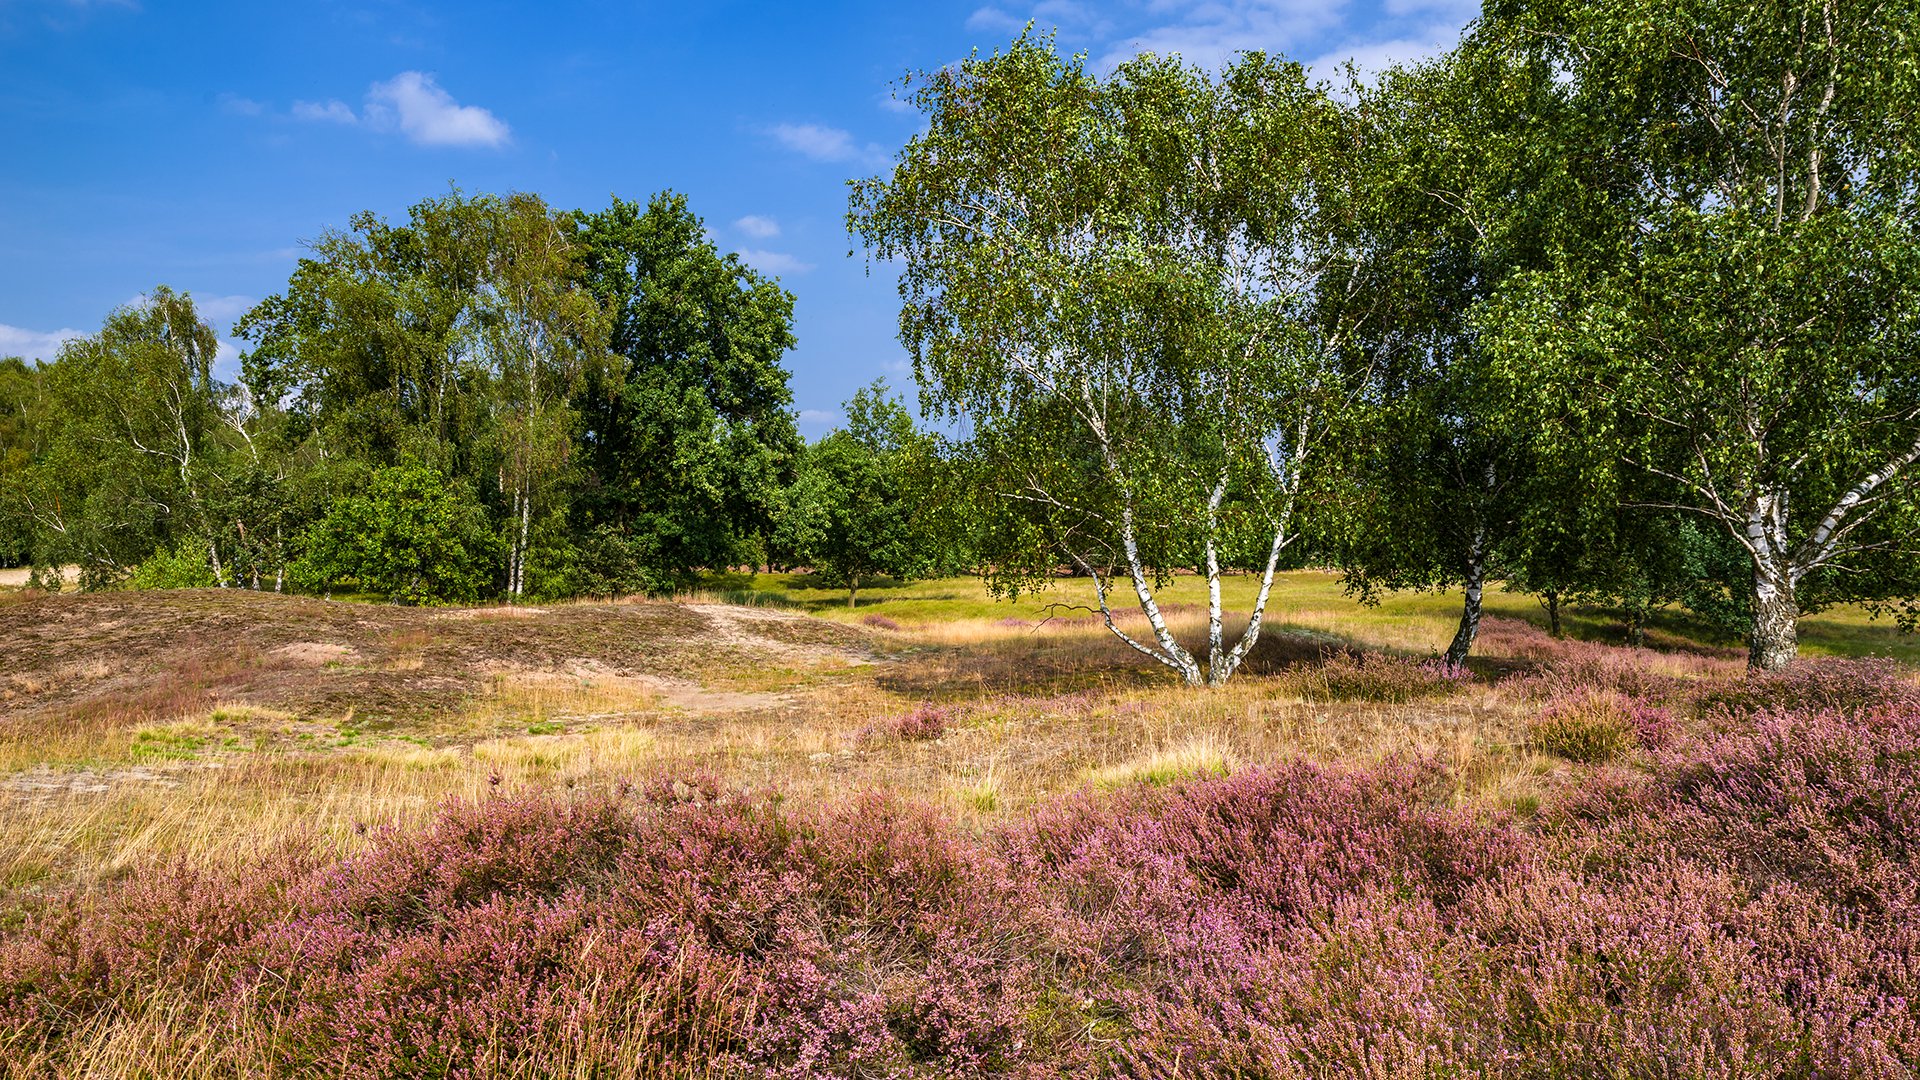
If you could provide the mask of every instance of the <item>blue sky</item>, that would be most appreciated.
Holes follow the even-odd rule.
[[[1327,73],[1346,56],[1368,67],[1434,53],[1451,43],[1476,6],[1452,0],[1167,0],[967,2],[441,4],[391,0],[169,4],[160,0],[0,0],[0,354],[51,358],[62,337],[97,329],[107,312],[161,282],[191,292],[224,337],[234,317],[283,286],[305,242],[364,208],[399,219],[411,203],[446,190],[538,192],[556,207],[593,207],[670,188],[686,193],[722,245],[794,291],[799,347],[789,358],[804,433],[822,434],[853,390],[879,376],[908,389],[891,276],[869,272],[844,232],[845,180],[880,171],[920,123],[889,91],[901,76],[1005,45],[1029,19],[1104,66],[1146,48],[1213,65],[1245,48],[1284,53]],[[232,344],[223,347],[223,372],[238,370]]]

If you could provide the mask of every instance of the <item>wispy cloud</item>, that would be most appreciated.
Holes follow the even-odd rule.
[[[266,110],[266,106],[261,102],[239,95],[223,92],[217,96],[216,101],[221,111],[238,116],[259,116]]]
[[[238,294],[228,295],[192,294],[196,311],[202,318],[214,323],[227,323],[237,319],[255,306],[257,301],[254,297]]]
[[[758,271],[778,276],[804,274],[814,269],[814,264],[805,262],[790,254],[779,252],[760,250],[743,250],[738,253],[743,260]]]
[[[886,153],[878,144],[860,142],[845,129],[810,123],[781,123],[766,129],[767,134],[783,146],[812,160],[825,163],[854,163],[876,167],[889,161]]]
[[[1349,0],[1128,0],[1095,6],[1071,0],[1046,0],[1029,6],[1003,3],[975,9],[965,23],[970,31],[997,35],[1015,33],[1030,20],[1042,31],[1060,30],[1064,40],[1090,44],[1097,68],[1108,71],[1139,53],[1174,55],[1199,66],[1219,69],[1247,50],[1275,53],[1302,60],[1320,78],[1335,78],[1341,65],[1351,59],[1365,74],[1438,55],[1454,44],[1462,27],[1479,13],[1478,0],[1385,0],[1380,7],[1362,11]]]
[[[388,81],[374,84],[368,93],[363,117],[373,129],[398,131],[416,144],[428,146],[468,146],[499,147],[509,141],[510,127],[484,107],[459,104],[430,74],[406,70]]]
[[[736,220],[733,224],[736,229],[745,234],[760,239],[776,237],[782,232],[780,226],[776,220],[770,217],[758,215],[747,215]]]
[[[417,145],[440,147],[501,147],[511,140],[510,126],[485,107],[459,104],[428,72],[404,71],[388,80],[372,84],[359,111],[340,99],[296,100],[285,113],[272,112],[274,118],[348,126],[364,124],[371,131],[401,135]],[[222,94],[219,99],[221,110],[237,115],[260,116],[270,113],[266,104],[233,94]]]
[[[330,99],[324,102],[295,101],[291,108],[291,115],[298,119],[310,121],[349,124],[357,123],[358,118],[352,108],[342,101],[335,99]]]
[[[797,418],[802,424],[817,425],[824,425],[836,423],[840,418],[839,414],[831,411],[815,409],[803,409],[798,412]]]
[[[1294,55],[1344,23],[1345,0],[1168,0],[1153,7],[1162,17],[1160,24],[1125,37],[1101,62],[1108,68],[1138,53],[1177,55],[1189,62],[1211,68],[1223,67],[1242,51],[1264,51]]]
[[[1019,31],[1024,24],[1023,20],[997,7],[988,6],[977,9],[970,14],[964,25],[965,29],[972,32],[989,31],[1005,33],[1013,33]]]
[[[83,332],[68,328],[44,332],[4,324],[0,324],[0,356],[16,356],[28,359],[53,360],[64,342],[85,336]]]

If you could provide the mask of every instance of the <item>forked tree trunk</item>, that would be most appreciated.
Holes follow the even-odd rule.
[[[1776,671],[1790,664],[1797,656],[1797,628],[1798,610],[1795,584],[1791,572],[1779,567],[1760,565],[1755,568],[1752,625],[1750,636],[1749,668],[1758,671]]]
[[[1564,634],[1561,615],[1561,597],[1558,590],[1549,590],[1542,594],[1542,603],[1548,614],[1550,635],[1556,639],[1563,638]]]
[[[1451,668],[1457,668],[1464,664],[1476,639],[1481,616],[1486,561],[1484,528],[1479,528],[1476,532],[1469,550],[1465,576],[1465,595],[1458,629],[1445,655],[1445,662]]]

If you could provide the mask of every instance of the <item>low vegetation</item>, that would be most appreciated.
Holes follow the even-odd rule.
[[[0,1076],[390,1076],[1475,1075],[1894,1076],[1916,1059],[1920,956],[1907,933],[1920,889],[1906,813],[1920,791],[1920,685],[1895,661],[1829,658],[1749,678],[1738,646],[1697,644],[1656,620],[1653,649],[1604,642],[1626,628],[1573,611],[1574,639],[1546,634],[1533,598],[1489,592],[1488,655],[1466,672],[1430,662],[1453,629],[1445,596],[1355,607],[1330,576],[1290,574],[1291,608],[1233,685],[1195,695],[1110,638],[1101,620],[987,602],[976,581],[863,589],[860,608],[803,577],[714,582],[755,605],[693,601],[425,610],[220,591],[5,596],[0,630],[33,646],[6,684],[0,767]],[[1205,608],[1180,606],[1189,578],[1166,590],[1179,633],[1205,635]],[[1857,647],[1858,626],[1811,622],[1809,638]]]

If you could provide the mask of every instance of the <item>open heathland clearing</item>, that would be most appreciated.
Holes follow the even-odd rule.
[[[1241,678],[1215,691],[1191,691],[1109,635],[1068,582],[1020,603],[991,602],[972,579],[866,589],[858,608],[804,576],[715,579],[710,593],[685,600],[429,610],[222,590],[0,595],[0,911],[0,1072],[22,1076],[469,1076],[1400,1075],[1902,1076],[1920,1053],[1920,890],[1912,816],[1920,801],[1920,688],[1902,661],[1816,657],[1777,675],[1747,675],[1743,649],[1698,640],[1676,615],[1629,649],[1603,614],[1573,612],[1566,640],[1548,636],[1533,598],[1490,591],[1481,655],[1465,673],[1438,664],[1458,598],[1408,594],[1360,608],[1329,574],[1286,574],[1277,613]],[[1805,622],[1808,653],[1914,655],[1892,629],[1841,609]],[[1183,635],[1204,634],[1203,581],[1181,578],[1162,593]]]

